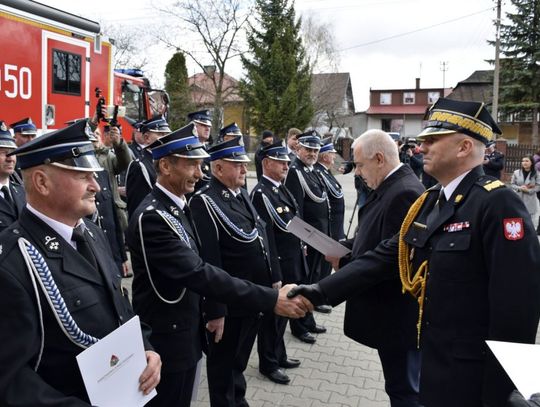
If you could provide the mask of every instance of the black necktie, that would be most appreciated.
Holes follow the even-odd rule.
[[[94,255],[87,240],[83,227],[84,227],[82,223],[73,229],[72,240],[77,243],[77,250],[97,271],[97,263]]]
[[[13,202],[8,186],[4,185],[0,190],[1,190],[4,196],[4,198],[13,208]]]
[[[446,203],[447,201],[445,194],[441,188],[439,195],[439,196],[432,209],[428,215],[426,222],[428,227],[431,225],[438,216],[440,212],[440,211]]]

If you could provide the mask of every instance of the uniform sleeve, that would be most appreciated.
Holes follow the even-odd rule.
[[[272,271],[272,283],[278,282],[283,280],[279,258],[279,254],[276,243],[272,218],[270,216],[262,198],[262,193],[255,191],[252,196],[252,202],[258,214],[265,224],[265,229],[267,240],[267,244],[269,252],[270,264]]]
[[[0,405],[5,406],[11,405],[25,407],[32,407],[45,405],[63,407],[81,407],[90,405],[76,398],[64,395],[44,381],[34,370],[40,347],[41,335],[37,310],[34,293],[30,291],[18,280],[8,271],[2,268],[0,272],[0,344]],[[42,303],[42,308],[49,305]]]
[[[288,173],[285,181],[285,185],[290,192],[293,196],[298,206],[298,216],[303,219],[304,194],[303,189],[297,176],[295,168],[291,168]]]
[[[483,217],[480,225],[483,235],[483,250],[489,280],[488,284],[489,306],[489,328],[488,339],[502,341],[526,343],[535,343],[537,329],[540,312],[540,245],[529,214],[519,197],[506,188],[501,188],[490,192],[489,199],[484,199]],[[484,383],[484,405],[497,405],[496,401],[510,393],[514,387],[492,354],[487,356]],[[522,223],[522,228],[515,225]],[[501,381],[505,381],[505,385],[501,385]]]
[[[139,161],[132,161],[128,168],[128,171],[126,175],[126,184],[127,208],[129,217],[131,217],[144,198],[150,191],[148,184],[145,179],[141,167],[142,163]]]
[[[200,253],[201,258],[206,262],[217,267],[222,267],[221,252],[219,242],[219,233],[211,215],[208,211],[202,198],[198,195],[194,195],[189,202],[189,205],[196,228],[201,242]],[[227,315],[227,306],[211,298],[205,298],[203,305],[206,320],[216,319]]]
[[[364,290],[368,289],[384,281],[397,278],[396,271],[398,268],[398,235],[396,234],[391,238],[380,243],[373,251],[369,251],[349,263],[345,266],[329,276],[320,281],[319,284],[328,300],[330,305],[335,306]]]
[[[122,139],[118,145],[114,146],[113,163],[114,175],[118,175],[124,171],[126,171],[132,159],[129,148],[126,142]]]
[[[163,293],[169,299],[176,298],[184,287],[201,295],[208,299],[220,301],[224,303],[239,303],[263,311],[272,310],[278,297],[271,289],[259,286],[247,281],[230,276],[227,272],[204,261],[194,251],[178,238],[176,234],[154,210],[142,214],[142,226],[144,247],[149,267],[158,292]],[[128,241],[132,251],[137,253],[140,261],[142,247],[138,243],[139,236],[130,235]],[[209,320],[225,315],[226,305],[216,303],[216,310],[222,309],[221,315],[210,314]]]

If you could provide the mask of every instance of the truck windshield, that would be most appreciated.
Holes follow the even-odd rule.
[[[147,92],[148,98],[148,104],[150,112],[149,117],[160,116],[167,117],[168,106],[169,100],[168,96],[166,92],[161,90],[150,90]]]
[[[122,96],[122,103],[124,107],[125,105],[126,111],[126,116],[133,118],[137,118],[137,120],[143,119],[142,108],[141,103],[141,91],[134,92],[127,87],[123,89]]]

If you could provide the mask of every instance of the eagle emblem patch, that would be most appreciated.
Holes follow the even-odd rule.
[[[512,241],[519,240],[524,237],[524,227],[522,218],[508,218],[503,220],[503,225],[505,238]]]

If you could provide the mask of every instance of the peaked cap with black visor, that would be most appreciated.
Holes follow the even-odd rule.
[[[279,141],[264,147],[258,154],[261,159],[267,158],[278,161],[284,161],[289,162],[290,160],[287,150],[287,148],[283,145],[281,141]]]
[[[210,155],[210,160],[213,161],[220,159],[227,161],[234,162],[246,163],[251,161],[247,155],[244,146],[242,136],[237,136],[230,140],[221,142],[214,145],[207,150]]]
[[[36,138],[11,152],[7,155],[16,155],[18,164],[22,170],[41,165],[53,165],[64,169],[87,172],[102,171],[103,169],[98,162],[94,152],[94,147],[88,136],[88,121],[84,119],[76,122],[65,128],[57,130]]]
[[[159,160],[159,159],[170,155],[183,158],[194,159],[201,159],[208,158],[209,155],[204,148],[204,145],[200,142],[196,132],[194,122],[187,125],[158,139],[148,146],[146,148],[150,150],[154,160]]]
[[[422,141],[429,136],[446,135],[458,133],[462,133],[478,140],[487,145],[491,141],[494,139],[494,134],[502,134],[502,132],[493,118],[487,109],[484,103],[480,102],[459,101],[450,99],[440,98],[436,102],[426,113],[424,118],[427,122],[425,128],[416,138]]]

